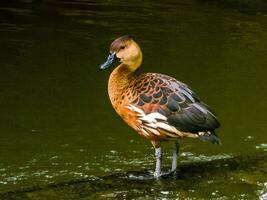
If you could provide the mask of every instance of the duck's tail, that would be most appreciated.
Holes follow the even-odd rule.
[[[221,141],[215,132],[216,131],[209,131],[205,132],[199,132],[198,135],[199,135],[199,139],[203,141],[209,141],[213,144],[217,144],[220,145],[222,144]]]

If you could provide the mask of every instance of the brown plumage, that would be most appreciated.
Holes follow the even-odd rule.
[[[110,76],[108,84],[108,91],[111,102],[114,108],[124,121],[142,136],[150,140],[156,149],[156,155],[157,159],[156,168],[154,175],[157,177],[161,176],[160,167],[161,153],[160,142],[170,140],[175,140],[186,137],[195,138],[199,138],[205,141],[208,140],[219,145],[220,141],[215,132],[220,125],[213,113],[207,105],[200,101],[199,97],[185,84],[169,76],[156,73],[147,73],[138,75],[135,70],[141,65],[142,59],[142,53],[140,48],[136,42],[129,36],[124,36],[113,41],[110,47],[110,54],[106,62],[99,68],[104,69],[117,62],[117,66],[113,71]],[[172,171],[176,170],[177,148],[177,141],[175,147],[173,161]]]

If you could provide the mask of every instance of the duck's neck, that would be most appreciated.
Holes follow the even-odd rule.
[[[108,84],[108,91],[110,99],[112,104],[116,110],[117,104],[124,97],[122,97],[124,92],[128,92],[126,91],[129,86],[135,79],[137,75],[136,74],[136,70],[138,69],[142,62],[142,52],[139,46],[135,43],[134,44],[135,46],[138,50],[136,56],[131,59],[127,60],[127,63],[124,59],[123,61],[124,62],[114,69],[110,76]]]
[[[123,64],[122,64],[113,70],[113,71],[110,76],[108,83],[108,91],[111,102],[114,107],[117,101],[119,101],[122,94],[133,80],[135,79],[136,75],[135,70],[133,70],[133,68],[127,65]]]

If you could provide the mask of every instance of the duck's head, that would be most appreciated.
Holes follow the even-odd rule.
[[[113,66],[123,65],[128,67],[131,71],[135,71],[140,65],[142,61],[142,53],[140,48],[136,42],[129,36],[123,36],[119,38],[118,38],[111,43],[110,48],[110,53],[105,63],[104,63],[100,66],[100,70],[103,70]]]

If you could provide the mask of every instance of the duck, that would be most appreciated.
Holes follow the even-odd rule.
[[[158,73],[144,73],[140,74],[138,69],[141,65],[143,57],[141,49],[131,36],[125,35],[116,39],[111,43],[108,57],[104,63],[100,65],[100,71],[105,70],[113,66],[114,68],[109,77],[108,84],[108,93],[112,106],[120,117],[141,136],[150,141],[155,149],[155,157],[156,161],[153,176],[158,178],[165,174],[161,172],[162,152],[161,143],[167,141],[173,141],[172,164],[171,169],[169,173],[175,172],[177,168],[177,160],[179,152],[179,140],[185,138],[198,138],[203,141],[209,141],[214,144],[222,144],[215,130],[221,126],[216,116],[209,106],[200,100],[197,94],[187,85],[170,76]]]

